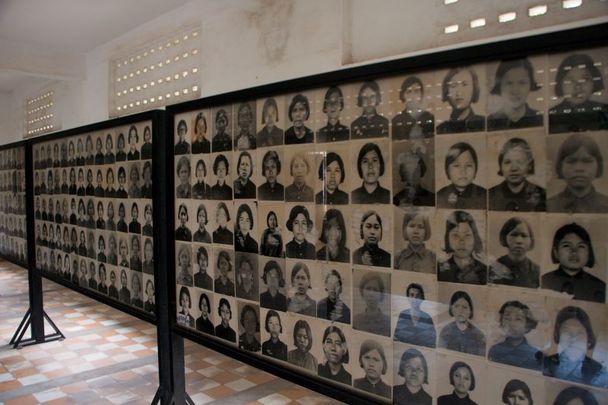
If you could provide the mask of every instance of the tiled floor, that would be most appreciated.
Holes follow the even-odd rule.
[[[14,350],[7,345],[28,306],[27,275],[25,271],[8,262],[0,261],[0,404],[88,404],[149,404],[154,396],[158,382],[156,335],[155,327],[51,282],[44,281],[44,294],[45,310],[66,336],[65,340]],[[262,404],[266,405],[301,404],[332,404],[337,402],[195,344],[187,342],[185,348],[186,378],[187,390],[196,404]]]

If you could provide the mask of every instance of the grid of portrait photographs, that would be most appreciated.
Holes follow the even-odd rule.
[[[27,264],[27,235],[26,212],[25,167],[25,146],[11,148],[0,150],[0,255],[20,263]]]
[[[36,267],[45,274],[50,274],[147,313],[155,314],[152,203],[152,122],[144,121],[75,136],[33,144]]]
[[[606,304],[608,203],[608,49],[601,48],[420,72],[287,94],[179,113],[174,116],[176,300],[178,324],[312,376],[373,395],[377,400],[402,404],[589,404],[608,403],[608,313]]]

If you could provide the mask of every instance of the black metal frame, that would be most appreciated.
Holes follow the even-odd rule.
[[[1,146],[0,150],[4,150],[19,147],[24,147],[23,171],[25,171],[26,219],[27,262],[23,263],[10,257],[0,255],[4,259],[26,269],[28,273],[28,290],[29,306],[23,318],[9,343],[15,350],[26,346],[60,340],[66,338],[44,310],[43,303],[43,293],[41,276],[31,264],[35,254],[34,219],[33,186],[33,168],[31,167],[32,157],[29,141],[24,140]],[[46,335],[44,324],[45,318],[54,332]],[[30,328],[30,337],[25,339],[25,334]]]
[[[164,147],[165,143],[165,112],[160,110],[154,110],[91,124],[51,134],[27,141],[26,154],[30,154],[26,163],[27,167],[26,178],[30,183],[27,196],[27,213],[34,213],[34,206],[32,152],[33,146],[39,143],[144,121],[151,121],[153,150],[152,162],[153,178],[153,207],[154,273],[156,316],[142,310],[138,310],[125,304],[93,291],[73,284],[62,278],[51,273],[37,274],[45,278],[137,318],[157,326],[159,374],[159,387],[153,403],[171,404],[184,402],[185,390],[183,360],[183,339],[171,332],[167,318],[169,310],[165,253],[166,253],[166,196]],[[28,224],[28,253],[32,271],[30,273],[40,273],[36,268],[34,228],[34,216],[30,214],[31,220]],[[32,290],[30,283],[30,295]],[[40,289],[40,301],[42,296]]]
[[[405,74],[422,70],[443,69],[465,64],[467,65],[495,60],[525,57],[532,54],[549,53],[560,53],[576,48],[588,48],[608,45],[608,24],[604,23],[585,27],[521,38],[500,41],[458,49],[439,51],[417,56],[392,60],[334,71],[245,89],[185,102],[167,107],[167,137],[172,140],[175,116],[177,114],[253,99],[280,95],[295,91],[299,92],[351,81],[371,80],[399,74]],[[170,318],[173,331],[188,339],[258,368],[323,394],[351,404],[366,404],[378,402],[378,398],[368,396],[363,393],[345,389],[328,381],[306,375],[245,352],[177,324],[176,319],[176,292],[174,287],[175,273],[175,241],[172,236],[167,251],[169,275],[169,280],[174,282],[169,285],[171,309]],[[175,187],[173,170],[174,160],[172,141],[167,147],[167,165],[168,193],[173,196]],[[167,201],[168,217],[167,225],[171,231],[175,228],[175,199],[170,197]]]
[[[0,151],[4,151],[4,150],[22,147],[24,148],[24,153],[27,149],[27,143],[26,139],[21,141],[17,141],[9,144],[1,145],[0,147]],[[0,258],[22,267],[27,270],[28,266],[27,257],[25,262],[22,262],[13,258],[9,256],[4,255],[0,252]],[[27,241],[27,215],[28,211],[26,205],[26,243]],[[24,155],[24,160],[23,164],[27,166],[27,162]],[[27,192],[27,177],[26,175],[26,194]],[[22,170],[26,170],[26,166],[24,166]],[[27,193],[26,195],[26,202],[27,200]],[[29,245],[28,250],[29,252]]]

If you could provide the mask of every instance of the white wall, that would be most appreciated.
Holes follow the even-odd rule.
[[[85,80],[44,82],[34,81],[21,86],[7,96],[0,96],[0,107],[4,106],[0,115],[0,144],[20,140],[23,133],[22,104],[26,98],[36,96],[43,90],[52,89],[56,91],[57,114],[61,122],[61,128],[66,129],[108,119],[108,62],[112,54],[126,50],[177,30],[184,25],[200,24],[202,28],[200,39],[202,62],[200,70],[202,97],[252,86],[339,69],[351,63],[366,63],[373,59],[388,58],[415,52],[430,46],[457,46],[464,41],[472,41],[471,32],[461,32],[459,37],[444,39],[438,37],[452,10],[444,8],[442,0],[389,0],[381,2],[372,2],[361,0],[211,0],[201,1],[195,0],[92,50],[85,55]],[[483,37],[509,34],[502,29],[489,26],[486,34],[474,34]],[[582,25],[589,22],[588,9],[580,15],[571,14]],[[467,8],[453,13],[459,20],[472,15]],[[499,12],[488,6],[482,12],[493,14]],[[520,9],[527,0],[516,0],[517,5]],[[557,24],[564,23],[564,16],[553,20]],[[502,1],[488,0],[494,6]]]

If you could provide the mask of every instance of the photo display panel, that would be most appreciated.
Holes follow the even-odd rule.
[[[27,249],[26,197],[25,174],[25,146],[17,146],[0,150],[0,255],[26,267],[28,262]]]
[[[34,158],[34,183],[36,267],[51,278],[62,278],[67,282],[149,314],[155,315],[153,246],[152,159],[152,121],[142,121],[33,144]]]
[[[606,299],[608,228],[608,48],[596,48],[400,75],[275,95],[178,113],[174,115],[175,257],[177,324],[182,327],[342,388],[370,394],[377,400],[399,404],[514,403],[596,404],[608,402],[608,309]]]

